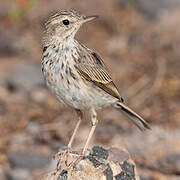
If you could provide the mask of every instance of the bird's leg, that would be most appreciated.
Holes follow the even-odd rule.
[[[93,109],[91,109],[91,116],[92,126],[89,134],[84,147],[81,153],[81,154],[74,162],[70,163],[69,168],[69,169],[75,165],[78,164],[79,161],[81,160],[85,153],[89,145],[91,139],[93,135],[95,130],[98,123],[97,114],[95,110]]]
[[[84,155],[89,145],[91,139],[93,135],[95,130],[98,123],[97,114],[95,110],[94,109],[93,107],[91,110],[91,116],[92,126],[89,134],[84,147],[82,153],[82,155]]]
[[[68,155],[69,155],[72,145],[73,142],[76,134],[78,130],[83,117],[83,113],[79,110],[76,110],[78,117],[78,121],[76,125],[72,135],[66,149],[62,155],[61,157],[61,161],[57,164],[60,164],[58,165],[58,169],[60,169],[60,167],[63,161],[64,162],[67,164]]]
[[[73,142],[78,129],[79,129],[79,126],[82,120],[83,115],[81,111],[80,110],[76,110],[78,117],[78,121],[72,135],[68,144],[67,148],[70,149],[71,149],[72,145]]]

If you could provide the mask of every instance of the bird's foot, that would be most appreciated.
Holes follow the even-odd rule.
[[[85,155],[89,154],[89,153],[88,149],[84,154],[83,150],[76,151],[72,151],[72,149],[70,148],[66,148],[62,153],[62,151],[57,153],[57,154],[54,155],[54,157],[58,157],[59,161],[57,165],[56,173],[61,172],[64,170],[68,172],[68,174],[72,174],[71,173],[74,167],[76,167],[76,166],[82,159]]]
[[[69,170],[76,166],[82,159],[89,151],[87,149],[86,152],[83,152],[83,150],[79,151],[74,151],[79,154],[77,158],[68,165],[68,170]]]
[[[63,166],[65,165],[68,166],[68,161],[69,155],[72,151],[71,148],[67,147],[62,153],[62,151],[55,154],[54,157],[54,158],[58,157],[58,159],[60,159],[57,166],[57,170],[60,170],[62,167]]]
[[[58,171],[62,169],[62,167],[66,169],[66,166],[68,170],[69,168],[70,167],[74,167],[72,166],[76,164],[80,161],[77,161],[82,159],[79,157],[83,156],[82,157],[84,156],[80,154],[82,154],[82,151],[78,150],[80,151],[75,151],[70,148],[67,147],[64,151],[59,152],[54,155],[54,159],[56,158],[60,159],[58,163],[57,168]],[[75,156],[77,153],[78,158],[73,161],[72,159],[74,159],[74,156],[73,158],[70,156],[74,154]]]
[[[70,170],[76,166],[81,160],[83,158],[83,154],[80,154],[77,158],[68,165],[68,170]]]

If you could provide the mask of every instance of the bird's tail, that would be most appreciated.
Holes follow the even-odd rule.
[[[121,111],[124,114],[138,127],[141,131],[145,131],[147,129],[151,129],[148,123],[140,116],[124,104],[121,102],[119,102],[115,104],[114,107]]]

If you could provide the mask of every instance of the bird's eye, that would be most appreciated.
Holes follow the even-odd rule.
[[[69,20],[66,19],[62,21],[64,25],[69,25]]]

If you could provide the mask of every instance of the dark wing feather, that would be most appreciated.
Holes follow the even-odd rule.
[[[123,101],[123,100],[118,91],[109,74],[105,65],[99,55],[98,56],[95,52],[91,52],[87,51],[89,52],[82,57],[87,59],[82,60],[81,63],[76,64],[76,67],[80,75],[84,77],[87,80],[92,82],[97,86],[103,90],[107,93],[119,99],[121,100],[119,101]]]

